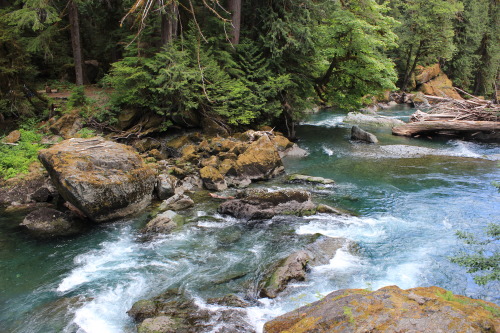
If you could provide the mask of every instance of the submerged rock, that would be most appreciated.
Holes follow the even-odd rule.
[[[64,141],[48,149],[44,149],[39,152],[39,158],[49,173],[53,182],[61,196],[82,211],[88,217],[94,221],[101,222],[124,217],[138,212],[146,207],[151,201],[155,180],[154,171],[143,163],[141,158],[131,147],[98,138],[91,139],[72,139]]]
[[[320,236],[316,241],[308,245],[302,250],[293,253],[279,263],[272,271],[273,271],[268,278],[261,282],[262,288],[260,292],[261,297],[275,298],[279,292],[283,291],[291,281],[304,281],[309,268],[315,266],[328,264],[330,260],[335,256],[337,250],[352,243],[346,239],[342,238],[333,238],[324,236]]]
[[[81,221],[74,220],[71,216],[51,208],[40,208],[28,214],[24,219],[20,226],[24,228],[33,236],[39,238],[50,238],[75,235],[85,231]]]
[[[362,142],[373,143],[378,143],[378,141],[377,137],[373,134],[363,130],[359,126],[355,125],[354,125],[351,130],[351,140],[364,141]]]
[[[303,190],[288,190],[270,191],[258,189],[252,189],[239,192],[235,199],[229,200],[221,204],[218,210],[220,213],[233,215],[235,217],[249,220],[256,219],[267,219],[277,215],[310,215],[314,213],[316,206],[311,200],[311,194]]]
[[[264,327],[264,333],[295,332],[337,332],[341,333],[362,332],[426,332],[473,333],[500,332],[500,326],[500,307],[495,304],[462,296],[455,296],[450,292],[438,287],[415,288],[406,290],[402,290],[396,286],[389,286],[373,292],[360,289],[349,289],[339,290],[331,293],[321,300],[302,307],[279,317],[266,323]]]

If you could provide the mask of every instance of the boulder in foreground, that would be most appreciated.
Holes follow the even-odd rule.
[[[39,152],[39,158],[49,173],[58,191],[62,197],[82,211],[88,217],[97,223],[125,217],[144,209],[151,201],[155,180],[154,171],[144,164],[143,160],[131,147],[97,137],[89,139],[70,139]]]
[[[415,288],[406,290],[402,290],[396,286],[388,286],[373,292],[361,289],[348,289],[332,292],[323,299],[295,310],[266,323],[264,329],[264,333],[293,332],[313,332],[317,333],[328,332],[384,332],[388,333],[403,332],[445,332],[449,333],[500,332],[500,308],[494,304],[457,295],[438,287]]]

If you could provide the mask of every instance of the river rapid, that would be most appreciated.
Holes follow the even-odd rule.
[[[208,199],[185,213],[186,221],[180,231],[148,241],[141,240],[138,231],[148,219],[148,212],[134,218],[102,225],[79,237],[47,242],[30,239],[17,228],[23,216],[0,212],[0,332],[58,332],[101,333],[135,332],[135,325],[126,313],[135,301],[155,296],[170,288],[180,288],[195,299],[198,305],[217,311],[218,307],[205,305],[205,299],[233,293],[256,300],[246,311],[246,320],[260,333],[265,322],[297,307],[317,300],[331,291],[344,288],[366,288],[374,290],[387,285],[397,285],[402,288],[436,285],[473,298],[480,298],[500,304],[500,283],[477,286],[463,268],[449,262],[448,257],[466,247],[455,235],[457,229],[480,234],[488,223],[500,221],[500,192],[492,183],[499,180],[500,145],[468,142],[451,139],[411,139],[392,136],[388,128],[361,126],[378,136],[380,143],[376,145],[349,142],[350,125],[344,124],[342,113],[327,110],[313,115],[296,129],[300,146],[310,152],[306,158],[285,158],[286,173],[298,173],[335,179],[336,184],[331,186],[286,184],[283,177],[252,185],[274,189],[289,187],[304,188],[313,193],[313,200],[349,211],[353,216],[341,217],[321,214],[302,218],[285,216],[258,223],[249,223],[215,213],[218,204]],[[307,235],[318,234],[351,239],[358,244],[358,251],[339,250],[329,264],[313,268],[305,282],[292,283],[276,300],[256,299],[257,286],[267,266],[307,244]],[[406,119],[412,109],[387,110],[386,115]]]

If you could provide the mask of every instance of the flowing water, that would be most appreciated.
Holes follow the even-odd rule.
[[[20,232],[16,225],[23,219],[21,215],[2,213],[0,219],[0,332],[78,332],[97,333],[134,332],[134,325],[126,312],[136,300],[154,296],[170,288],[181,288],[202,306],[207,298],[234,293],[242,297],[255,298],[259,281],[270,264],[305,245],[310,235],[318,233],[351,239],[358,244],[358,251],[339,250],[329,264],[313,268],[306,281],[292,284],[276,300],[258,299],[247,311],[247,321],[260,331],[266,321],[340,288],[377,288],[395,284],[403,288],[437,285],[457,293],[500,303],[499,283],[491,283],[483,287],[477,286],[463,268],[450,263],[448,257],[465,247],[454,235],[457,230],[480,233],[489,222],[500,222],[500,193],[492,183],[499,180],[500,146],[451,140],[410,139],[392,136],[387,128],[365,127],[379,137],[379,146],[349,142],[350,126],[342,123],[343,114],[325,111],[312,116],[298,128],[299,145],[310,153],[306,158],[288,158],[284,161],[287,172],[332,178],[337,182],[332,186],[291,185],[278,178],[255,186],[272,188],[305,187],[313,193],[314,200],[349,211],[354,216],[340,217],[321,214],[304,218],[286,216],[251,224],[215,213],[217,204],[209,200],[184,213],[188,221],[177,232],[148,241],[141,240],[138,231],[148,219],[147,213],[132,219],[102,225],[87,234],[75,238],[46,242],[32,240]],[[412,110],[391,110],[387,115],[404,119]]]

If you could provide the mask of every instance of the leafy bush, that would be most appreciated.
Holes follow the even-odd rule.
[[[29,173],[29,167],[33,162],[37,161],[37,152],[45,146],[39,143],[42,136],[32,130],[20,129],[21,134],[21,138],[17,145],[0,145],[0,178],[7,179],[17,176],[18,174]]]
[[[457,236],[471,247],[468,252],[463,251],[450,258],[451,262],[467,268],[467,273],[481,273],[474,276],[474,281],[480,285],[484,285],[491,281],[500,280],[500,252],[498,249],[498,244],[500,240],[500,223],[492,223],[488,225],[485,235],[482,239],[478,239],[478,237],[470,233],[461,231],[457,232]]]
[[[84,88],[83,86],[77,86],[72,89],[72,92],[68,99],[67,108],[72,108],[82,106],[87,103],[87,99],[85,95]]]

